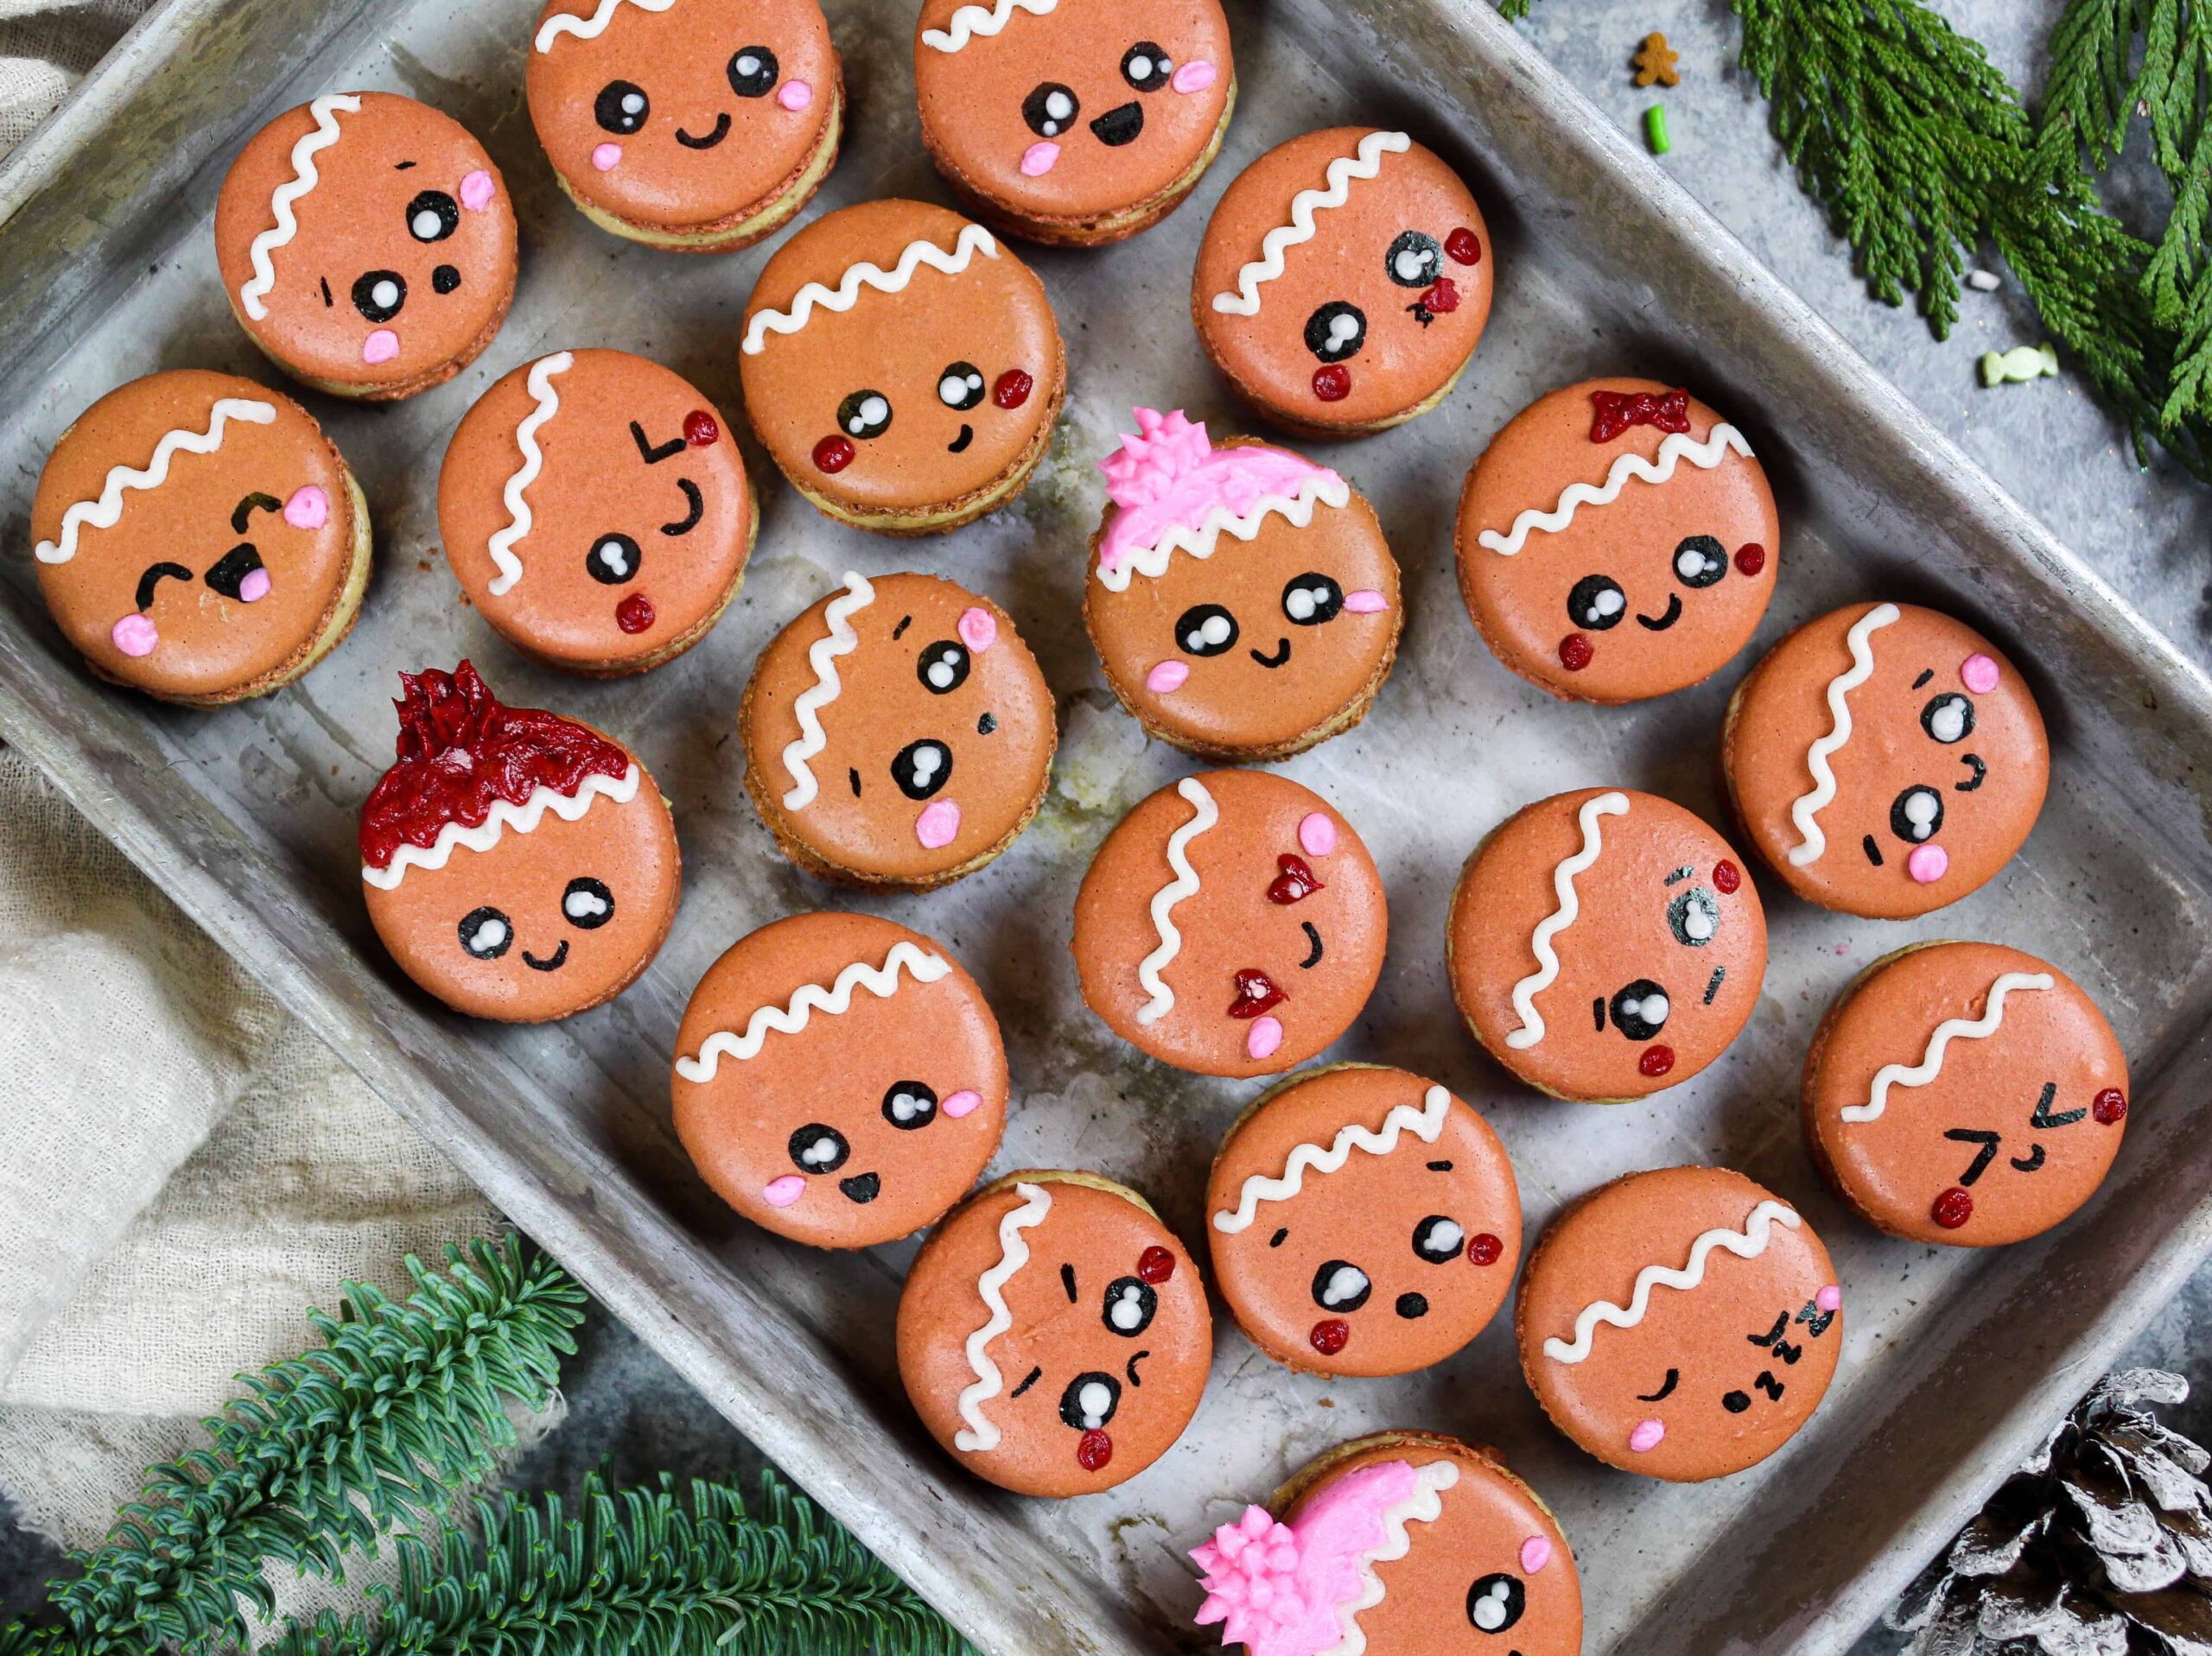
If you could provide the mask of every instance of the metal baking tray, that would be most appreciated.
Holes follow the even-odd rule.
[[[1840,1651],[2212,1247],[2212,1134],[2204,1131],[2212,688],[1501,24],[1471,0],[1230,0],[1243,94],[1224,157],[1181,213],[1133,243],[1097,253],[1034,252],[1069,337],[1073,392],[1053,453],[1020,506],[942,542],[881,542],[824,523],[749,452],[766,501],[760,545],[739,605],[692,655],[643,679],[592,684],[534,669],[499,645],[438,562],[432,493],[446,436],[489,380],[545,350],[593,343],[646,352],[738,410],[735,323],[763,256],[680,260],[613,242],[563,203],[534,144],[518,87],[531,0],[164,0],[50,128],[0,168],[0,479],[7,544],[0,607],[0,726],[107,834],[739,1426],[995,1656],[1202,1649],[1185,1548],[1329,1443],[1389,1424],[1434,1427],[1497,1445],[1556,1507],[1586,1574],[1592,1655]],[[949,942],[986,987],[1006,1025],[1019,1099],[1000,1165],[1092,1166],[1135,1183],[1195,1239],[1211,1150],[1253,1088],[1177,1075],[1137,1057],[1077,1006],[1066,942],[1073,892],[1092,849],[1128,803],[1188,768],[1113,707],[1077,619],[1085,540],[1103,498],[1093,467],[1135,401],[1240,424],[1188,333],[1187,274],[1210,206],[1246,161],[1300,129],[1351,120],[1405,127],[1464,168],[1497,232],[1498,301],[1471,372],[1444,409],[1380,440],[1318,451],[1376,502],[1403,566],[1410,627],[1395,676],[1364,726],[1287,766],[1356,821],[1387,874],[1395,932],[1381,993],[1338,1052],[1427,1072],[1484,1105],[1514,1152],[1533,1228],[1576,1194],[1625,1170],[1707,1159],[1744,1169],[1801,1204],[1835,1252],[1850,1310],[1843,1368],[1810,1428],[1767,1465],[1723,1483],[1672,1488],[1605,1470],[1545,1427],[1519,1376],[1506,1317],[1440,1369],[1394,1382],[1293,1378],[1226,1327],[1203,1412],[1171,1455],[1118,1491],[1056,1506],[1004,1496],[963,1475],[917,1428],[894,1376],[891,1314],[910,1245],[850,1258],[790,1247],[734,1220],[696,1182],[668,1130],[667,1063],[688,990],[723,946],[774,915],[845,903],[893,915]],[[1534,1099],[1479,1056],[1453,1018],[1441,967],[1444,904],[1462,856],[1520,803],[1570,785],[1634,784],[1715,813],[1711,753],[1732,669],[1703,688],[1627,711],[1554,704],[1495,664],[1462,613],[1448,544],[1458,483],[1486,437],[1535,392],[1598,371],[1636,371],[1694,384],[1752,435],[1786,515],[1780,594],[1760,641],[1838,602],[1877,595],[1929,600],[1974,619],[2035,678],[2057,750],[2050,803],[2022,857],[1984,892],[1928,922],[1897,927],[1821,914],[1775,893],[1768,991],[1745,1037],[1708,1073],[1645,1104],[1601,1111]],[[222,165],[256,123],[321,89],[367,86],[425,97],[485,136],[517,194],[526,242],[519,301],[493,349],[453,385],[391,409],[315,404],[373,502],[381,559],[359,631],[299,688],[218,714],[168,709],[92,681],[37,601],[25,520],[42,454],[72,416],[114,384],[160,365],[265,372],[225,310],[207,223]],[[676,803],[688,866],[683,909],[659,962],[615,1004],[550,1030],[498,1029],[448,1017],[397,979],[365,925],[353,842],[357,804],[390,757],[396,671],[467,654],[511,699],[569,710],[634,742]],[[2102,1196],[2055,1235],[1996,1254],[1929,1250],[1875,1237],[1824,1194],[1797,1141],[1795,1075],[1820,1011],[1861,964],[1910,938],[1991,936],[2050,956],[2098,995],[2133,1055],[2134,1127]],[[930,898],[856,898],[809,884],[775,857],[741,792],[734,714],[754,652],[847,568],[941,569],[1008,604],[1059,695],[1066,735],[1049,805],[1001,864]],[[820,207],[895,192],[944,199],[914,139],[909,0],[830,0],[855,122]]]

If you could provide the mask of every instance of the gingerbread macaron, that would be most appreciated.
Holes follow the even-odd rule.
[[[1485,838],[1465,866],[1452,899],[1446,937],[1446,968],[1461,1014],[1482,1047],[1521,1079],[1553,1096],[1589,1102],[1630,1101],[1691,1078],[1721,1056],[1757,1008],[1766,962],[1766,927],[1759,897],[1729,846],[1699,817],[1667,800],[1632,790],[1592,789],[1562,794],[1526,808]]]
[[[1800,1213],[1747,1177],[1726,1169],[1680,1167],[1627,1176],[1580,1199],[1552,1223],[1529,1257],[1516,1306],[1522,1370],[1548,1418],[1584,1450],[1615,1468],[1672,1482],[1700,1482],[1740,1472],[1772,1455],[1805,1424],[1827,1392],[1842,1348],[1841,1292],[1827,1252]]]
[[[491,344],[509,309],[518,274],[518,230],[513,204],[490,155],[467,130],[439,111],[409,98],[382,92],[330,92],[276,117],[246,143],[226,174],[215,210],[214,235],[221,279],[234,313],[253,342],[289,374],[327,394],[376,402],[408,397],[448,380]]]
[[[1211,1319],[1200,1273],[1179,1240],[1138,1194],[1094,1173],[1034,1171],[1009,1174],[972,1197],[931,1233],[908,1272],[897,1313],[896,1342],[899,1375],[923,1424],[966,1470],[1017,1494],[1063,1498],[1109,1489],[1141,1472],[1172,1448],[1198,1410],[1211,1366]]]
[[[1872,918],[1911,918],[1960,900],[1995,877],[2026,841],[2049,788],[2050,748],[2040,710],[2023,676],[1995,645],[1964,623],[1924,606],[1883,602],[1849,606],[1798,628],[1764,657],[1731,698],[1722,738],[1721,770],[1734,809],[1751,845],[1797,895],[1821,906]]]
[[[679,1029],[672,1082],[675,1128],[703,1177],[733,1208],[767,1230],[814,1246],[853,1249],[895,1240],[936,1221],[969,1191],[1001,1142],[1010,1088],[999,1026],[978,986],[938,942],[887,920],[859,914],[815,912],[776,921],[742,938],[715,961],[694,991]]]
[[[878,532],[911,536],[946,531],[1005,505],[1019,494],[1046,452],[1066,390],[1065,353],[1044,284],[987,229],[942,207],[895,198],[849,206],[815,220],[784,242],[764,267],[747,305],[738,359],[748,415],[764,447],[799,493],[830,517]]]
[[[816,0],[548,0],[533,32],[524,81],[531,117],[561,187],[593,223],[627,239],[679,252],[721,252],[744,247],[778,229],[802,207],[832,168],[842,136],[843,103],[840,61]]]
[[[940,577],[907,573],[869,579],[849,571],[842,584],[789,624],[759,656],[739,714],[748,792],[781,851],[808,872],[838,882],[920,890],[941,885],[984,866],[1013,843],[1042,803],[1058,740],[1053,698],[1035,659],[998,606]]]
[[[1374,860],[1351,825],[1316,794],[1285,777],[1233,769],[1193,775],[1154,793],[1131,810],[1098,849],[1077,897],[1072,945],[1083,998],[1111,1029],[1152,1057],[1195,1073],[1241,1078],[1281,1073],[1308,1061],[1345,1033],[1364,1007],[1378,980],[1389,931],[1386,898]]]
[[[1582,1593],[1570,1545],[1549,1507],[1491,1452],[1436,1433],[1398,1430],[1341,1443],[1306,1467],[1262,1507],[1255,1504],[1192,1552],[1206,1596],[1194,1620],[1202,1628],[1220,1625],[1223,1645],[1240,1645],[1249,1656],[1436,1656],[1440,1652],[1497,1652],[1499,1656],[1578,1656],[1582,1647]]]
[[[1231,184],[1216,207],[1198,255],[1192,291],[1192,310],[1203,348],[1236,392],[1271,420],[1293,430],[1344,438],[1387,429],[1438,404],[1448,392],[1477,347],[1492,301],[1493,262],[1490,234],[1471,192],[1446,162],[1401,132],[1333,127],[1293,139],[1261,155]]]
[[[1219,151],[1236,98],[1228,22],[1217,0],[925,0],[916,27],[914,73],[924,143],[940,171],[979,217],[1012,233],[1063,245],[1094,246],[1127,238],[1158,221],[1181,203]]]
[[[372,540],[365,501],[343,458],[304,409],[249,380],[205,371],[170,371],[133,381],[107,394],[72,423],[47,460],[32,503],[30,525],[40,588],[57,625],[99,676],[186,706],[217,706],[269,692],[296,681],[338,644],[356,619],[370,573]]]
[[[721,416],[686,379],[654,362],[615,350],[561,351],[518,368],[492,386],[465,416],[448,447],[439,482],[439,520],[448,559],[471,604],[516,648],[536,661],[588,676],[610,676],[645,670],[675,657],[706,635],[738,590],[759,523],[742,460]]]
[[[2126,1057],[2105,1017],[2076,982],[2037,958],[1993,943],[1943,942],[1913,946],[1874,963],[1840,995],[1823,1019],[1806,1063],[1802,1098],[1805,1135],[1815,1161],[1847,1204],[1879,1229],[1915,1241],[1974,1247],[2002,1245],[2037,1235],[2068,1219],[2100,1187],[2120,1147],[2129,1103]]]
[[[1338,474],[1281,447],[1243,438],[1217,444],[1181,413],[1136,409],[1137,431],[1103,463],[1111,503],[1092,544],[1084,617],[1111,688],[1148,733],[1202,758],[1230,762],[1279,761],[1356,725],[1366,715],[1393,663],[1403,620],[1397,568],[1373,508]]]
[[[1332,1374],[1388,1376],[1427,1367],[1459,1351],[1491,1321],[1510,1291],[1519,1256],[1522,1217],[1516,1182],[1503,1145],[1487,1121],[1444,1088],[1401,1069],[1349,1063],[1300,1074],[1265,1093],[1232,1127],[1215,1160],[1206,1197],[1214,1278],[1238,1323],[1266,1354],[1296,1369]]]
[[[504,706],[466,660],[454,671],[402,675],[397,760],[369,793],[359,829],[365,896],[371,922],[396,962],[418,985],[457,1011],[485,1018],[533,1024],[566,1017],[611,1000],[645,970],[665,938],[680,897],[680,856],[670,808],[643,765],[627,748],[582,724],[543,710]]]
[[[1547,394],[1507,423],[1471,470],[1461,497],[1456,538],[1461,592],[1478,631],[1506,667],[1561,698],[1609,703],[1636,701],[1697,684],[1728,663],[1750,640],[1770,600],[1777,577],[1780,525],[1766,477],[1742,431],[1686,391],[1638,379],[1598,379]]]

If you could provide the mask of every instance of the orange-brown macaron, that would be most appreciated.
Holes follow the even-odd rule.
[[[677,251],[719,252],[741,248],[780,227],[811,195],[835,163],[842,125],[841,64],[815,0],[548,0],[533,32],[524,83],[532,122],[563,188],[594,223],[625,238]]]
[[[1680,1167],[1627,1176],[1580,1199],[1552,1224],[1530,1255],[1516,1306],[1516,1329],[1523,1370],[1546,1414],[1584,1450],[1616,1468],[1673,1482],[1700,1482],[1741,1471],[1770,1456],[1804,1425],[1826,1393],[1842,1347],[1841,1292],[1825,1248],[1797,1211],[1745,1176],[1721,1168]]]
[[[938,942],[887,920],[854,913],[816,912],[779,920],[751,933],[720,956],[694,991],[678,1031],[672,1084],[675,1127],[703,1178],[734,1208],[765,1229],[818,1247],[850,1249],[895,1240],[937,1220],[969,1190],[998,1146],[1006,1121],[1009,1077],[997,1022],[976,984]]]
[[[1471,470],[1461,497],[1456,538],[1461,592],[1478,630],[1505,666],[1561,698],[1609,703],[1631,702],[1688,687],[1715,673],[1750,641],[1775,590],[1780,528],[1771,492],[1745,436],[1709,406],[1655,381],[1616,378],[1588,381],[1550,392],[1508,422]]]
[[[1039,278],[983,227],[938,206],[883,199],[843,208],[816,220],[786,240],[765,265],[747,306],[739,361],[748,415],[765,448],[799,492],[825,515],[864,529],[900,536],[938,532],[970,521],[1013,500],[1045,454],[1066,390],[1065,357],[1050,301]]]
[[[1060,1498],[1109,1489],[1145,1469],[1173,1447],[1198,1409],[1211,1366],[1211,1324],[1201,1275],[1178,1239],[1137,1194],[1095,1174],[1024,1171],[995,1182],[954,1212],[927,1240],[907,1276],[897,1316],[897,1355],[902,1381],[925,1426],[968,1471],[1018,1494]]]
[[[1229,187],[1210,220],[1193,274],[1192,310],[1203,348],[1238,393],[1278,424],[1324,435],[1351,436],[1385,429],[1434,406],[1447,393],[1474,351],[1487,318],[1492,294],[1492,245],[1483,217],[1466,186],[1439,156],[1398,132],[1334,127],[1293,139],[1260,156]]]
[[[328,93],[276,117],[245,144],[225,178],[213,222],[218,263],[231,307],[253,342],[289,374],[331,395],[378,402],[408,397],[448,380],[488,346],[507,314],[518,274],[518,232],[513,205],[497,168],[473,134],[436,109],[394,93]]]
[[[345,636],[357,615],[370,570],[372,542],[365,503],[344,460],[304,409],[249,380],[204,371],[172,371],[136,380],[109,393],[71,424],[46,461],[32,505],[30,523],[40,588],[57,625],[99,676],[185,705],[217,706],[274,690],[299,678]]]
[[[2088,995],[2067,975],[2031,955],[1992,943],[1947,942],[1917,945],[1885,958],[1859,975],[1826,1014],[1807,1060],[1802,1095],[1803,1125],[1813,1158],[1847,1203],[1879,1229],[1915,1241],[1993,1247],[2036,1236],[2069,1218],[2100,1186],[2120,1146],[2129,1101],[2126,1059],[2111,1027]]]
[[[1227,19],[1215,0],[925,0],[917,23],[913,67],[924,142],[941,172],[981,218],[1013,233],[1057,244],[1097,246],[1146,229],[1181,203],[1219,150],[1236,92]]]
[[[1489,1323],[1506,1298],[1518,1260],[1522,1230],[1517,1186],[1503,1143],[1483,1117],[1442,1087],[1397,1069],[1344,1063],[1292,1077],[1264,1094],[1232,1128],[1215,1161],[1207,1192],[1208,1234],[1216,1280],[1237,1323],[1265,1353],[1296,1369],[1334,1374],[1392,1375],[1427,1367],[1457,1353]]]

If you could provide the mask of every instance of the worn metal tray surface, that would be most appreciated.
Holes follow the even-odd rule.
[[[997,1656],[1198,1648],[1185,1548],[1318,1450],[1368,1429],[1418,1424],[1497,1444],[1556,1507],[1586,1571],[1593,1653],[1838,1651],[2208,1250],[2204,917],[2212,880],[2204,783],[2212,690],[1501,27],[1485,6],[1446,0],[1232,0],[1243,94],[1225,155],[1185,210],[1135,243],[1096,254],[1035,253],[1071,342],[1073,394],[1052,456],[1019,507],[944,541],[894,543],[827,525],[755,462],[765,523],[742,600],[696,652],[643,680],[588,684],[529,668],[493,638],[438,560],[432,491],[447,435],[491,379],[545,350],[597,343],[656,355],[738,410],[734,325],[762,255],[682,261],[617,244],[563,204],[535,147],[518,87],[531,0],[333,5],[315,0],[166,0],[54,127],[0,174],[0,337],[5,337],[0,733],[36,758],[105,831],[747,1432]],[[1207,211],[1238,168],[1294,131],[1338,120],[1402,124],[1463,166],[1497,232],[1499,300],[1471,375],[1442,409],[1397,434],[1325,454],[1377,504],[1405,568],[1409,633],[1395,675],[1365,726],[1287,767],[1357,821],[1388,877],[1395,942],[1380,994],[1339,1051],[1430,1073],[1484,1105],[1513,1150],[1532,1224],[1620,1171],[1692,1160],[1738,1166],[1800,1203],[1832,1246],[1849,1299],[1847,1355],[1827,1405],[1783,1455],[1733,1480],[1679,1488],[1609,1472],[1548,1430],[1519,1377],[1506,1317],[1440,1369],[1395,1382],[1337,1383],[1287,1374],[1224,1326],[1205,1406],[1177,1449],[1120,1490],[1057,1506],[1005,1497],[964,1476],[913,1424],[892,1362],[892,1313],[910,1245],[847,1258],[787,1247],[732,1219],[693,1179],[668,1130],[667,1066],[680,1008],[708,962],[751,926],[808,906],[857,902],[944,939],[986,986],[1007,1029],[1019,1099],[1000,1164],[1096,1167],[1137,1184],[1197,1239],[1205,1166],[1251,1088],[1186,1077],[1141,1060],[1079,1007],[1066,943],[1073,891],[1093,847],[1128,804],[1188,767],[1141,737],[1105,692],[1077,620],[1084,540],[1103,497],[1092,466],[1137,400],[1237,423],[1189,337],[1187,276]],[[1726,1061],[1647,1104],[1603,1111],[1535,1100],[1479,1056],[1454,1019],[1440,967],[1444,904],[1461,858],[1506,813],[1556,789],[1618,782],[1713,809],[1711,752],[1732,670],[1703,689],[1628,711],[1555,705],[1496,665],[1461,612],[1448,543],[1458,482],[1487,436],[1532,394],[1601,370],[1683,379],[1732,411],[1764,457],[1786,514],[1783,580],[1761,643],[1827,606],[1877,594],[1929,600],[1971,616],[2034,676],[2058,752],[2050,805],[2021,859],[1978,897],[1921,925],[1854,923],[1777,896],[1768,993]],[[316,90],[360,85],[416,93],[483,134],[517,192],[527,241],[519,302],[493,350],[457,383],[396,409],[319,408],[374,502],[382,557],[359,630],[300,688],[219,714],[168,709],[92,682],[48,625],[35,593],[25,517],[42,454],[76,412],[118,382],[156,367],[200,364],[266,375],[225,310],[207,221],[222,162],[258,120]],[[502,1029],[449,1018],[396,978],[365,923],[353,839],[357,804],[390,757],[396,671],[467,654],[513,699],[568,709],[633,741],[676,803],[688,866],[683,910],[658,964],[619,1002],[556,1029]],[[2041,952],[2089,986],[2119,1026],[2136,1066],[2134,1131],[2101,1197],[2054,1236],[1998,1254],[1929,1250],[1879,1239],[1838,1210],[1799,1148],[1795,1074],[1821,1009],[1861,965],[1912,937],[1987,936]],[[741,794],[733,715],[754,652],[842,570],[942,569],[1007,603],[1059,695],[1066,737],[1052,796],[1031,832],[988,872],[924,898],[856,898],[809,884],[779,860]],[[855,121],[822,206],[896,192],[943,197],[915,140],[908,0],[831,0]]]

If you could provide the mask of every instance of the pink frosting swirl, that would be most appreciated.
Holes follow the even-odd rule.
[[[1224,1645],[1244,1643],[1250,1656],[1316,1656],[1336,1646],[1344,1638],[1341,1608],[1357,1602],[1362,1588],[1361,1559],[1385,1545],[1384,1514],[1414,1495],[1417,1485],[1411,1464],[1399,1461],[1362,1468],[1329,1483],[1305,1508],[1294,1526],[1276,1522],[1262,1507],[1249,1506],[1237,1523],[1217,1528],[1213,1540],[1192,1551],[1207,1596],[1194,1620],[1201,1627],[1222,1623]]]
[[[1140,430],[1122,437],[1121,449],[1101,462],[1109,497],[1119,509],[1101,541],[1101,566],[1115,569],[1132,551],[1154,548],[1176,529],[1196,532],[1217,507],[1243,517],[1266,495],[1293,496],[1307,485],[1337,481],[1336,473],[1287,450],[1253,445],[1217,448],[1210,442],[1204,422],[1191,422],[1179,409],[1166,414],[1140,407],[1133,410]]]

